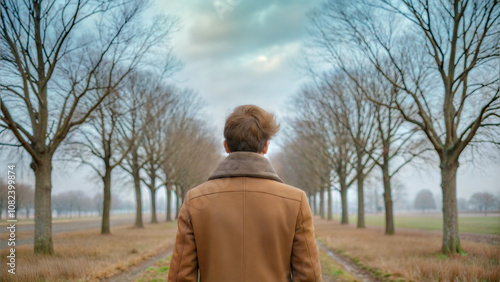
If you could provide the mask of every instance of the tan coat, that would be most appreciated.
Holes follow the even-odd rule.
[[[199,274],[202,282],[222,282],[245,281],[249,282],[284,281],[321,281],[321,270],[315,238],[312,217],[305,193],[301,190],[282,183],[267,158],[259,154],[246,152],[233,152],[225,159],[205,183],[189,191],[179,213],[177,234],[167,281],[198,281]]]

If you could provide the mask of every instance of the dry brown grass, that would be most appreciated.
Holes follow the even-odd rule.
[[[95,281],[121,272],[165,250],[173,245],[176,228],[175,223],[147,224],[145,229],[135,229],[124,226],[113,228],[111,235],[100,235],[98,230],[54,234],[54,242],[55,256],[43,256],[33,255],[33,245],[16,246],[16,275],[7,273],[6,261],[7,249],[2,249],[0,253],[2,266],[1,271],[1,281]]]
[[[342,226],[337,222],[332,222],[316,219],[316,235],[336,252],[351,258],[378,275],[381,280],[392,280],[435,281],[500,281],[500,246],[484,243],[462,241],[462,245],[467,254],[466,256],[456,255],[448,257],[439,254],[442,237],[438,234],[426,232],[400,232],[393,236],[387,236],[379,229],[358,229],[352,226]]]
[[[16,231],[16,239],[26,239],[33,238],[34,234],[34,232],[32,231]],[[1,227],[0,228],[2,228],[2,232],[0,235],[0,240],[3,241],[7,240],[9,237],[10,233],[5,230],[7,230],[6,227]]]

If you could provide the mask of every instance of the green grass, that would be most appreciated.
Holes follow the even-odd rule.
[[[459,216],[459,232],[473,233],[490,234],[500,235],[500,216],[490,216],[486,217],[482,216]],[[395,215],[395,224],[396,228],[420,229],[425,230],[442,230],[442,216],[438,215],[414,214],[415,215]],[[377,226],[381,227],[385,226],[385,219],[383,214],[376,215],[370,214],[365,216],[365,224],[368,226]],[[349,221],[352,225],[357,223],[357,216],[355,215],[349,215]],[[337,216],[337,220],[339,220],[340,216]]]
[[[320,259],[322,270],[323,281],[327,282],[328,281],[358,281],[351,273],[347,272],[344,268],[331,258],[329,257],[327,253],[320,249]]]
[[[136,282],[153,281],[159,282],[160,281],[165,281],[168,276],[169,268],[171,258],[171,254],[169,256],[156,262],[153,266],[154,267],[149,267],[142,273],[138,279],[136,279]]]

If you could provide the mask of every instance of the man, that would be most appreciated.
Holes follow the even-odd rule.
[[[226,282],[245,281],[249,282],[286,281],[321,281],[321,271],[315,239],[313,221],[306,195],[302,190],[283,184],[268,160],[263,155],[267,153],[270,139],[278,132],[279,128],[273,115],[256,106],[245,105],[237,107],[227,118],[224,129],[224,148],[229,155],[219,165],[205,183],[187,192],[178,217],[178,229],[168,277],[168,281],[194,281],[213,282]]]

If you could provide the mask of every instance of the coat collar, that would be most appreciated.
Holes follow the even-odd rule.
[[[230,153],[218,166],[208,179],[208,180],[232,177],[252,177],[269,179],[274,180],[279,182],[283,182],[276,172],[267,158],[260,154],[252,152],[245,152],[239,151]]]

